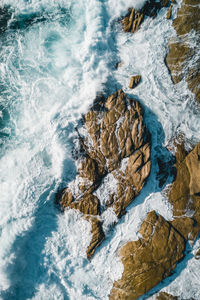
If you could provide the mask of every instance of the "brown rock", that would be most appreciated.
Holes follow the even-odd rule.
[[[102,229],[102,223],[97,218],[87,217],[86,219],[91,223],[91,227],[92,239],[89,246],[87,250],[87,257],[90,258],[92,257],[97,247],[101,244],[105,237],[104,233]]]
[[[166,17],[167,19],[171,19],[172,13],[172,5],[170,5],[168,9],[168,11]]]
[[[130,80],[129,87],[131,89],[135,88],[140,82],[141,80],[141,76],[139,75],[135,76],[132,76]]]
[[[178,300],[179,298],[180,297],[174,296],[165,292],[160,292],[158,296],[157,295],[156,300]]]
[[[195,258],[198,259],[200,259],[200,248],[195,254]]]
[[[95,104],[91,109],[84,117],[83,132],[87,132],[84,137],[79,128],[79,134],[81,145],[85,152],[78,164],[78,173],[74,181],[64,191],[60,203],[64,209],[68,208],[78,210],[86,216],[101,216],[101,213],[108,207],[112,208],[119,218],[125,213],[127,207],[139,193],[144,185],[149,174],[151,166],[150,157],[150,137],[143,121],[143,110],[137,101],[128,99],[123,91],[119,90],[104,101],[100,100],[100,102]],[[92,224],[92,231],[93,237],[90,245],[88,249],[88,256],[90,257],[103,239],[101,222],[96,219],[88,219]],[[105,204],[100,205],[98,189],[104,182],[104,180],[112,173],[116,181],[116,190],[104,200]]]
[[[175,269],[177,262],[181,260],[184,256],[185,242],[183,237],[174,229],[172,225],[159,215],[152,211],[147,216],[141,226],[139,232],[142,236],[139,240],[128,243],[120,249],[120,255],[124,268],[123,274],[121,279],[115,282],[111,291],[110,298],[112,300],[120,299],[133,300],[138,298],[156,285],[165,278],[170,275],[171,271]]]
[[[144,14],[141,12],[137,11],[133,8],[131,8],[126,16],[122,21],[123,25],[123,28],[125,32],[131,32],[133,33],[137,31],[142,22],[144,18]]]
[[[168,6],[170,1],[168,0],[162,0],[158,2],[155,0],[149,0],[151,1],[147,1],[141,10],[138,10],[138,11],[133,8],[129,8],[127,15],[122,19],[123,29],[126,32],[130,32],[135,33],[140,27],[143,21],[145,16],[155,17],[157,13],[162,7],[166,7]]]
[[[184,77],[188,84],[188,88],[195,94],[197,101],[200,101],[200,87],[199,83],[200,77],[200,61],[193,61],[194,55],[198,54],[198,47],[190,48],[189,44],[188,35],[192,30],[196,31],[196,41],[199,45],[200,21],[200,11],[199,0],[183,0],[181,8],[178,10],[177,17],[173,22],[173,25],[177,33],[178,37],[177,41],[169,42],[169,51],[166,60],[167,65],[171,74],[172,79],[174,83],[179,83]]]
[[[171,189],[169,193],[169,200],[173,206],[173,214],[175,218],[172,222],[173,226],[185,237],[185,239],[195,240],[200,230],[200,143],[198,143],[194,149],[184,158],[185,152],[183,155],[180,162],[179,160],[176,165],[177,171],[176,178],[172,185]],[[178,147],[177,151],[181,151],[182,147]],[[192,217],[186,217],[186,215],[191,215],[192,212]],[[179,153],[178,157],[181,157]]]

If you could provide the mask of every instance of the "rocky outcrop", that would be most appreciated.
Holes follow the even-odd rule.
[[[184,77],[188,84],[188,88],[195,94],[197,101],[200,101],[200,84],[199,86],[200,78],[200,62],[198,53],[199,47],[198,47],[200,39],[200,4],[199,0],[183,0],[181,8],[178,10],[177,17],[173,22],[173,25],[177,33],[177,38],[173,39],[169,41],[169,50],[168,54],[166,58],[166,63],[170,71],[172,79],[175,84],[180,82]],[[190,43],[190,36],[189,34],[195,31],[195,38],[196,42]]]
[[[68,208],[78,210],[86,216],[91,223],[92,231],[92,240],[87,252],[89,258],[93,254],[96,248],[104,238],[101,224],[102,213],[109,208],[113,211],[119,219],[124,213],[127,207],[139,193],[144,185],[149,174],[151,165],[150,158],[150,136],[144,124],[143,117],[143,110],[137,101],[128,99],[123,90],[118,91],[106,99],[101,99],[97,101],[88,113],[84,116],[84,120],[82,126],[78,130],[80,145],[82,156],[77,162],[78,175],[63,192],[60,204],[64,209]]]
[[[130,32],[135,33],[140,27],[143,21],[145,16],[155,17],[157,13],[162,7],[166,7],[169,5],[170,1],[171,0],[162,0],[158,1],[154,0],[150,0],[146,2],[144,6],[141,10],[137,10],[133,8],[129,8],[127,15],[122,19],[123,29],[126,32]]]
[[[195,240],[200,230],[200,143],[198,143],[192,151],[188,155],[183,148],[183,144],[178,147],[176,155],[177,160],[176,165],[177,173],[176,178],[172,185],[171,189],[169,193],[169,200],[173,207],[173,211],[174,219],[172,222],[173,226],[180,232],[185,239]]]
[[[184,238],[177,231],[174,227],[161,216],[152,211],[147,216],[140,228],[139,233],[142,237],[138,240],[129,242],[121,248],[120,253],[121,260],[124,266],[124,270],[121,279],[115,282],[110,294],[110,300],[116,300],[121,299],[132,300],[137,299],[156,285],[165,278],[170,275],[171,271],[175,269],[177,262],[181,260],[184,256],[185,242]]]
[[[141,80],[141,75],[135,75],[137,76],[132,76],[130,80],[129,87],[131,89],[135,88],[140,82]]]

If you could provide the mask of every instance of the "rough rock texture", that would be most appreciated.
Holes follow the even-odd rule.
[[[189,89],[195,94],[197,101],[200,101],[200,66],[199,53],[200,31],[200,0],[183,0],[181,8],[178,10],[177,17],[173,22],[173,25],[177,33],[178,37],[169,41],[169,50],[168,54],[166,58],[166,63],[170,71],[172,79],[175,84],[179,82],[184,78],[185,78],[188,84]],[[196,34],[195,38],[196,42],[191,44],[190,39],[190,34],[192,31]]]
[[[160,292],[158,296],[155,298],[158,300],[178,300],[179,298],[180,297],[174,296],[165,292]]]
[[[130,80],[129,87],[131,89],[135,88],[140,82],[141,80],[141,75],[135,75],[137,76],[132,76]]]
[[[198,259],[200,259],[200,248],[195,254],[195,258]]]
[[[199,232],[200,228],[200,143],[198,143],[192,151],[187,155],[184,150],[182,153],[183,146],[180,146],[177,150],[176,159],[177,157],[176,169],[177,167],[177,173],[176,178],[172,185],[171,189],[169,193],[169,200],[173,207],[173,211],[174,219],[172,222],[173,226],[187,239],[194,240],[197,236]]]
[[[113,210],[117,217],[121,217],[125,212],[126,208],[140,192],[150,172],[151,163],[150,160],[150,136],[143,122],[143,110],[137,101],[128,99],[123,91],[121,89],[106,99],[99,99],[85,116],[83,124],[78,131],[80,143],[80,147],[83,153],[77,164],[78,173],[74,181],[64,190],[60,203],[62,208],[66,208],[77,209],[85,215],[91,223],[92,231],[92,240],[87,252],[89,258],[93,254],[96,248],[104,238],[101,223],[101,215],[108,208]],[[107,190],[111,184],[112,190]],[[110,185],[109,180],[112,180]]]
[[[126,32],[130,32],[135,33],[139,28],[143,21],[145,16],[155,17],[157,13],[157,11],[163,7],[167,7],[169,5],[170,1],[171,0],[162,0],[158,1],[154,0],[151,0],[147,1],[142,9],[137,11],[133,8],[129,8],[127,15],[122,19],[123,29]]]
[[[171,271],[175,269],[177,262],[184,257],[185,241],[183,237],[176,231],[170,223],[165,220],[162,216],[158,215],[152,210],[147,216],[140,228],[139,232],[142,237],[136,241],[129,242],[121,248],[120,255],[124,268],[122,278],[114,283],[110,296],[110,300],[116,300],[120,299],[133,300],[138,298],[156,285],[165,278],[170,275]]]

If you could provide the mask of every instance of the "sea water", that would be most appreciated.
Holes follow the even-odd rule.
[[[169,170],[163,187],[160,187],[157,176],[158,170],[157,158],[160,157],[171,168],[173,164],[173,155],[166,147],[177,133],[185,135],[189,148],[200,140],[200,112],[193,95],[187,88],[187,84],[183,81],[174,87],[164,62],[168,39],[176,35],[170,21],[165,18],[166,8],[163,8],[155,19],[147,18],[136,34],[124,33],[118,20],[131,5],[138,9],[143,5],[144,1],[84,0],[1,0],[0,5],[5,8],[1,18],[2,29],[0,39],[0,212],[0,299],[79,299],[84,300],[107,299],[114,280],[121,278],[123,267],[117,254],[120,248],[126,241],[138,239],[137,231],[147,212],[154,209],[168,219],[172,219],[172,210],[163,190],[173,179]],[[110,94],[121,87],[129,96],[140,101],[145,110],[145,122],[152,135],[152,171],[145,187],[139,196],[129,208],[127,213],[114,228],[110,230],[110,225],[116,220],[111,210],[106,212],[104,229],[107,235],[106,241],[99,248],[91,261],[87,260],[86,251],[91,239],[90,224],[82,219],[81,214],[72,210],[61,213],[55,202],[56,192],[75,178],[76,169],[72,154],[77,137],[75,129],[82,114],[87,111],[98,93]],[[154,290],[164,289],[183,298],[200,298],[200,291],[198,275],[199,262],[194,260],[193,253],[199,245],[198,240],[194,249],[178,267],[174,275]],[[130,75],[142,74],[142,83],[132,91],[128,89]],[[114,68],[121,61],[121,68]]]

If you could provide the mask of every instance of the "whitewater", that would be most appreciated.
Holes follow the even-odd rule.
[[[117,254],[120,248],[125,242],[138,239],[137,231],[147,212],[153,209],[160,213],[168,220],[172,220],[172,209],[163,190],[172,180],[171,170],[174,162],[173,154],[166,149],[176,133],[185,135],[188,149],[200,140],[200,111],[184,80],[174,87],[164,62],[169,38],[175,36],[175,32],[170,21],[165,18],[167,8],[162,8],[155,19],[146,18],[139,31],[135,34],[124,33],[118,20],[131,5],[138,9],[143,5],[144,1],[87,0],[0,0],[0,6],[4,8],[3,22],[6,26],[0,35],[0,220],[0,299],[11,300],[40,299],[101,300],[108,299],[114,280],[121,278],[123,267]],[[145,109],[145,123],[152,135],[152,170],[147,183],[141,193],[129,207],[126,214],[112,230],[109,225],[116,220],[111,211],[107,210],[105,230],[107,237],[90,262],[86,256],[86,250],[91,239],[90,224],[82,218],[80,213],[72,210],[61,213],[55,201],[57,192],[71,182],[76,177],[76,168],[72,153],[77,139],[76,127],[81,117],[89,108],[96,96],[101,93],[108,95],[121,88],[131,97],[138,99]],[[195,250],[200,246],[199,238],[193,247],[187,246],[188,255],[178,266],[173,275],[154,288],[153,292],[163,289],[168,292],[186,299],[200,299],[200,290],[199,275],[200,262],[194,259]],[[165,187],[160,187],[156,175],[158,171],[157,157],[160,157],[169,167]],[[142,74],[142,83],[133,90],[128,89],[130,75]],[[151,298],[151,291],[140,299]],[[122,62],[119,68],[115,67],[118,62]],[[176,14],[175,6],[172,14]]]

